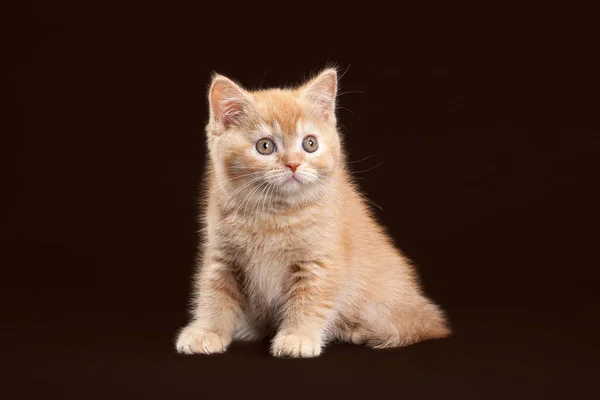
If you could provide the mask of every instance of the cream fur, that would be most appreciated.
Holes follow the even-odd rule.
[[[181,354],[224,352],[232,340],[257,340],[274,332],[271,349],[273,356],[311,357],[320,355],[326,342],[336,340],[369,345],[376,348],[403,346],[423,340],[448,336],[450,332],[443,311],[423,295],[413,268],[398,250],[372,216],[368,207],[354,185],[347,169],[341,139],[336,128],[335,103],[337,88],[337,71],[327,69],[301,87],[286,90],[274,89],[250,92],[223,76],[215,76],[209,91],[210,119],[206,129],[209,157],[202,208],[203,237],[192,320],[178,335],[176,347]],[[256,152],[255,143],[265,137],[273,140],[277,148],[271,156]],[[318,138],[319,147],[313,154],[302,149],[302,140],[307,134]],[[289,163],[300,163],[293,180]]]

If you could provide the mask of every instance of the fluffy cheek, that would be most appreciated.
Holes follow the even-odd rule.
[[[326,176],[331,174],[335,170],[337,163],[339,148],[339,144],[334,140],[323,140],[322,151],[307,157],[308,166],[317,173],[322,176]]]
[[[336,164],[336,160],[334,156],[331,154],[327,154],[317,159],[316,166],[315,168],[319,171],[327,175],[331,173],[332,173],[335,168]]]
[[[248,142],[240,140],[235,137],[228,137],[215,143],[215,145],[212,149],[213,157],[213,165],[216,166],[218,175],[231,182],[241,181],[245,177],[252,177],[252,175],[247,175],[261,169],[260,163],[255,159],[247,155]]]
[[[335,161],[331,156],[327,155],[320,155],[305,161],[305,167],[298,172],[300,172],[300,176],[304,181],[312,183],[317,181],[323,177],[328,175],[332,172],[335,167]]]
[[[268,155],[261,155],[256,152],[252,144],[245,143],[239,146],[230,146],[223,150],[221,158],[222,175],[229,183],[233,187],[245,186],[246,188],[250,189],[257,185],[265,184],[271,180],[272,171],[278,169],[278,163],[276,157]]]

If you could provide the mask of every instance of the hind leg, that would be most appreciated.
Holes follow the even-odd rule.
[[[369,346],[377,349],[406,346],[426,340],[443,338],[449,336],[451,332],[444,314],[437,306],[428,301],[426,301],[418,305],[402,306],[397,309],[392,311],[391,315],[383,316],[371,326],[366,334],[366,342]]]
[[[335,334],[335,338],[340,341],[346,343],[358,344],[359,345],[366,343],[368,336],[368,331],[361,326],[357,324],[347,325],[346,324],[341,326],[336,330]]]

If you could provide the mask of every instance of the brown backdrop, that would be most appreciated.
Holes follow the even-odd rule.
[[[22,2],[4,13],[2,58],[5,104],[2,122],[1,250],[2,336],[5,398],[33,398],[52,393],[75,398],[150,398],[256,396],[357,396],[410,398],[448,396],[462,399],[575,397],[597,390],[592,375],[599,328],[596,320],[598,177],[594,168],[599,156],[598,13],[575,4],[566,9],[451,5],[443,9],[431,6],[396,10],[347,4],[329,12],[300,3],[245,10],[232,3],[208,5],[191,1],[153,2]],[[174,333],[185,324],[196,241],[196,194],[204,159],[205,92],[212,70],[228,75],[249,87],[295,84],[330,61],[343,69],[339,116],[359,182],[371,200],[383,208],[375,210],[402,249],[416,262],[428,293],[447,309],[456,332],[451,338],[383,352],[347,345],[333,345],[317,360],[275,360],[268,356],[268,343],[233,346],[225,356],[184,358],[173,351]]]

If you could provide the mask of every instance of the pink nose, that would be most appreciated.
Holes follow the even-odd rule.
[[[301,163],[293,162],[289,162],[291,163],[287,163],[286,166],[291,169],[292,172],[295,172],[298,167],[300,164]]]

